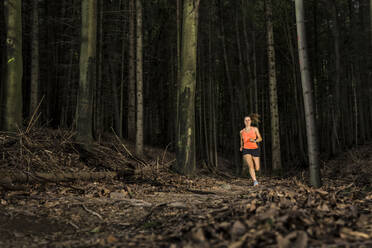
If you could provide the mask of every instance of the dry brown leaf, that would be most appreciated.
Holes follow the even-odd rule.
[[[252,212],[256,210],[256,201],[255,200],[251,203],[249,211]]]
[[[240,236],[244,234],[246,232],[246,228],[244,224],[240,221],[235,221],[231,229],[231,237],[232,235],[233,239],[235,239]]]
[[[295,243],[293,247],[296,248],[306,248],[308,243],[308,237],[307,233],[303,231],[299,231],[297,234],[297,238]]]
[[[324,204],[318,206],[317,209],[321,211],[329,212],[330,210],[327,204],[326,203],[322,203]]]
[[[48,201],[44,203],[44,206],[48,208],[50,208],[54,207],[60,203],[58,202],[52,201]]]
[[[202,228],[198,228],[195,230],[194,228],[193,234],[192,236],[195,241],[202,242],[206,241],[205,235],[203,230]]]
[[[295,231],[290,233],[284,237],[281,234],[277,234],[276,237],[277,244],[279,248],[306,248],[307,246],[308,240],[308,236],[306,232],[302,231]],[[291,240],[296,239],[293,241]]]
[[[221,228],[226,229],[229,227],[230,227],[231,224],[228,222],[222,222],[221,224],[220,222],[218,226]]]
[[[370,235],[367,234],[362,232],[356,231],[354,231],[348,228],[344,227],[345,228],[341,228],[340,233],[340,237],[344,239],[369,239],[371,238]]]
[[[110,198],[117,200],[124,199],[128,198],[128,192],[124,191],[125,192],[119,191],[121,192],[111,192],[110,194]]]
[[[278,209],[272,208],[269,209],[258,216],[259,219],[262,220],[267,219],[271,218],[269,219],[274,219],[275,214],[276,216],[277,210]]]
[[[241,237],[240,238],[239,240],[232,243],[227,247],[229,248],[238,248],[243,247],[244,244],[249,236],[249,233],[246,234]]]
[[[329,194],[327,191],[321,189],[317,189],[314,191],[320,194],[320,195],[325,196]]]
[[[277,234],[276,236],[276,240],[278,248],[286,248],[290,247],[290,240],[286,238],[284,238],[281,234]]]
[[[111,234],[107,237],[107,242],[108,244],[112,244],[118,242],[118,239],[114,236]]]

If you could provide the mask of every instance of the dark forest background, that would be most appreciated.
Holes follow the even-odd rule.
[[[239,161],[239,132],[243,127],[243,117],[251,113],[261,114],[261,122],[258,126],[263,137],[262,150],[263,169],[267,172],[271,170],[271,136],[268,65],[267,56],[265,1],[255,0],[201,0],[199,11],[195,114],[196,157],[198,161],[211,162],[210,148],[214,142],[219,156],[235,162]],[[306,0],[305,5],[308,50],[315,100],[315,113],[321,157],[327,159],[349,148],[372,140],[372,86],[371,82],[372,54],[372,8],[369,0]],[[81,38],[81,0],[64,0],[56,1],[38,0],[38,5],[39,85],[38,100],[41,104],[38,111],[41,115],[37,123],[42,127],[74,129],[79,83],[79,62]],[[143,18],[143,73],[144,145],[175,148],[177,91],[178,47],[177,0],[143,0],[142,4]],[[97,53],[94,94],[94,138],[99,142],[103,134],[113,132],[126,139],[133,139],[132,131],[128,131],[128,107],[129,91],[130,39],[129,26],[133,13],[127,0],[97,0]],[[307,166],[306,130],[298,55],[295,10],[293,0],[272,1],[274,40],[282,167],[286,170]],[[33,114],[30,109],[33,27],[33,1],[22,1],[22,50],[23,66],[22,89],[23,120],[26,126]],[[4,4],[3,0],[0,5],[0,50],[2,71],[6,64],[6,34]],[[4,85],[4,75],[0,79],[0,86]]]

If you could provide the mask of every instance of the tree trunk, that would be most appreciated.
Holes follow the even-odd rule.
[[[216,135],[217,131],[216,122],[215,99],[216,98],[215,91],[215,87],[214,82],[217,82],[214,78],[214,71],[212,67],[214,65],[213,60],[213,56],[212,51],[214,51],[213,47],[212,38],[212,20],[214,12],[214,6],[215,2],[213,0],[211,6],[209,9],[209,13],[208,34],[209,34],[208,41],[208,56],[209,54],[208,61],[209,61],[208,66],[208,84],[207,95],[209,119],[208,125],[208,129],[209,151],[208,150],[209,158],[209,162],[212,167],[217,168],[218,164],[218,160]]]
[[[238,13],[236,13],[235,20],[235,27],[236,41],[238,54],[239,72],[240,91],[239,93],[240,99],[241,97],[240,102],[242,105],[243,113],[247,111],[249,109],[251,109],[252,104],[248,104],[251,106],[248,106],[247,99],[248,99],[248,95],[246,93],[248,88],[249,92],[250,90],[250,84],[246,81],[244,72],[243,63],[242,51],[241,46],[240,37],[241,37],[239,24],[238,17]]]
[[[97,77],[95,97],[95,122],[94,129],[95,137],[100,143],[100,139],[103,132],[103,121],[104,117],[103,108],[104,103],[102,99],[103,94],[102,85],[103,75],[102,71],[103,65],[103,10],[104,12],[103,5],[103,0],[99,0],[99,13],[98,20],[99,18],[98,26],[99,30],[98,31],[98,44],[97,49],[98,47],[97,60]]]
[[[296,49],[295,45],[293,32],[291,31],[290,24],[288,20],[287,12],[285,12],[286,16],[285,15],[286,25],[286,37],[288,46],[288,50],[290,55],[292,70],[292,74],[291,72],[292,78],[293,87],[294,103],[295,115],[298,120],[294,122],[295,130],[294,132],[297,133],[298,141],[292,143],[296,144],[292,152],[296,153],[300,158],[301,162],[306,161],[306,154],[304,144],[305,146],[304,139],[303,128],[306,124],[303,124],[304,114],[303,115],[304,109],[302,105],[302,98],[300,94],[297,74],[298,70],[298,66],[297,62],[295,58],[295,49]]]
[[[371,83],[372,77],[372,73],[370,72],[368,73],[369,91],[368,93],[369,97],[369,115],[370,125],[372,125],[372,87]],[[369,67],[370,69],[372,66],[372,61],[371,57],[372,53],[372,0],[370,0],[370,8],[369,12],[370,16],[370,48],[369,59],[370,57],[369,64],[370,62]],[[371,131],[370,129],[369,134],[372,135],[372,130]]]
[[[80,60],[79,64],[80,68],[79,89],[76,112],[77,137],[77,141],[85,143],[90,143],[93,139],[92,126],[93,122],[92,118],[93,88],[95,83],[96,61],[96,19],[96,0],[82,0],[81,5],[82,26],[81,33],[81,41]]]
[[[255,46],[255,33],[256,32],[252,31],[252,48],[251,48],[248,34],[247,19],[246,21],[247,16],[251,16],[247,13],[249,7],[248,4],[248,0],[241,0],[243,16],[243,29],[244,39],[246,47],[247,67],[248,78],[250,82],[250,86],[253,86],[253,93],[251,89],[249,90],[250,94],[250,110],[251,114],[253,112],[258,113],[258,99],[257,84],[256,71]],[[252,62],[251,59],[251,50],[252,52]]]
[[[256,46],[255,39],[256,39],[255,35],[255,31],[253,31],[252,34],[252,61],[253,65],[252,78],[254,87],[254,91],[255,107],[254,109],[257,114],[258,112],[259,107],[258,104],[258,89],[257,76],[257,72],[256,53]]]
[[[275,53],[273,32],[272,13],[272,4],[271,0],[265,0],[265,10],[267,21],[266,20],[267,28],[267,46],[269,78],[270,104],[271,123],[272,141],[272,167],[274,171],[278,171],[282,169],[281,160],[280,138],[279,127],[279,115],[278,111],[277,88],[276,70],[275,59]]]
[[[120,81],[120,97],[119,118],[119,122],[118,133],[119,137],[123,138],[123,134],[124,132],[123,128],[124,120],[124,85],[125,57],[125,44],[126,40],[125,37],[126,33],[124,28],[125,18],[124,20],[124,15],[121,15],[121,23],[120,23],[122,27],[121,38],[121,54]],[[119,4],[121,11],[125,11],[125,4],[123,0],[120,0],[120,4]]]
[[[39,17],[38,4],[38,0],[33,0],[32,3],[32,34],[31,57],[31,83],[30,104],[29,115],[32,116],[32,115],[36,109],[38,104],[39,86],[39,25]]]
[[[314,115],[313,94],[312,84],[311,82],[307,52],[304,19],[304,11],[303,0],[295,0],[298,41],[299,59],[301,74],[305,112],[306,126],[307,135],[308,151],[310,171],[310,182],[313,186],[318,187],[322,186],[321,185],[319,163],[318,139]]]
[[[136,130],[135,149],[138,156],[142,157],[143,153],[143,43],[142,20],[142,0],[136,0],[136,18],[137,42],[136,49],[137,47],[136,60],[136,77],[137,81],[136,88],[137,97],[136,114]]]
[[[370,45],[372,48],[372,0],[368,1],[370,2],[369,4],[370,10],[369,8],[370,16]]]
[[[120,118],[119,125],[119,137],[123,138],[123,132],[124,112],[124,83],[125,55],[125,45],[126,39],[125,41],[124,23],[124,19],[122,16],[121,26],[122,24],[123,29],[121,37],[121,68],[120,73],[121,71],[120,86],[120,99],[119,118]],[[125,11],[124,5],[124,1],[120,0],[121,11]]]
[[[240,175],[242,170],[241,161],[241,159],[239,159],[239,132],[237,127],[236,116],[236,112],[234,96],[233,83],[231,77],[228,60],[227,55],[226,43],[225,38],[225,31],[224,22],[222,18],[221,16],[221,39],[223,51],[223,55],[224,65],[226,75],[228,83],[228,89],[230,100],[230,109],[232,129],[233,139],[232,138],[233,146],[234,161],[235,169],[235,174]]]
[[[179,93],[180,85],[181,79],[180,81],[181,71],[181,42],[182,36],[181,38],[182,24],[182,19],[181,8],[183,8],[181,2],[183,0],[176,0],[176,7],[177,13],[176,17],[177,33],[177,46],[176,50],[177,62],[177,71],[175,87],[176,97],[176,111],[175,109],[176,115],[176,124],[175,137],[176,143],[179,139],[179,135],[180,135],[178,127],[179,119]],[[177,148],[177,143],[176,146]]]
[[[340,149],[339,131],[340,113],[340,74],[341,70],[340,55],[340,36],[338,16],[335,0],[328,0],[329,8],[331,10],[332,22],[332,32],[334,40],[335,72],[331,74],[334,75],[334,80],[332,104],[333,113],[332,116],[332,129],[331,138],[332,150],[332,154],[337,154]]]
[[[111,84],[112,93],[111,98],[113,99],[112,101],[114,113],[113,118],[113,126],[116,133],[119,133],[120,125],[120,115],[119,111],[120,111],[118,96],[117,84],[118,80],[117,75],[114,71],[114,65],[113,67],[112,63],[108,63],[106,67],[106,74],[108,77]],[[114,51],[111,52],[114,53]]]
[[[181,68],[179,92],[178,110],[179,116],[177,127],[177,131],[179,135],[176,146],[176,153],[177,161],[175,169],[182,174],[191,175],[194,171],[196,166],[195,155],[195,94],[196,82],[197,46],[198,15],[199,7],[199,1],[189,0],[184,0],[183,11],[182,39],[181,62]]]
[[[2,125],[2,129],[6,131],[16,131],[17,129],[22,127],[22,76],[23,72],[22,57],[22,18],[21,11],[22,7],[21,0],[6,0],[4,5],[7,30],[6,37],[6,55],[5,76],[3,90],[3,100]]]
[[[359,124],[358,119],[358,109],[357,90],[357,86],[355,80],[355,75],[353,65],[351,65],[351,77],[353,101],[353,110],[355,119],[354,133],[353,133],[355,137],[355,144],[357,147],[358,143],[358,134],[359,136],[358,127]]]
[[[135,140],[136,131],[135,106],[135,100],[136,96],[135,93],[136,75],[135,70],[136,72],[135,63],[136,65],[135,56],[135,24],[134,26],[135,20],[135,13],[134,0],[129,0],[129,9],[130,11],[129,22],[129,66],[128,71],[129,69],[128,78],[129,76],[128,89],[128,122],[127,126],[128,138],[133,141]]]

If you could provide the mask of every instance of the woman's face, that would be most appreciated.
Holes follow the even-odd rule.
[[[250,117],[246,117],[244,121],[246,125],[250,125],[251,123],[251,118]]]

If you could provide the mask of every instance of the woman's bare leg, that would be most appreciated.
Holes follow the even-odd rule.
[[[254,167],[254,163],[251,155],[250,154],[246,154],[245,156],[244,154],[244,159],[248,165],[249,167],[249,172],[251,177],[253,181],[256,181],[256,177]]]
[[[260,169],[260,157],[253,157],[254,162],[256,171],[259,171]]]

